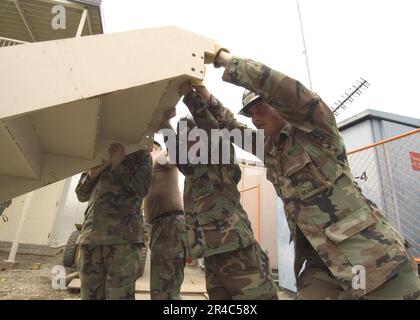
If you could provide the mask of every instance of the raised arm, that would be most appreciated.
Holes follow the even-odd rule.
[[[233,113],[220,102],[217,98],[213,96],[203,84],[192,86],[196,91],[188,91],[183,100],[191,112],[198,127],[203,129],[209,132],[213,129],[224,129],[228,130],[230,134],[235,135],[235,129],[241,137],[242,142],[239,145],[234,139],[232,142],[237,144],[239,147],[244,149],[244,141],[250,141],[250,142],[245,151],[249,152],[261,158],[262,154],[258,154],[257,141],[258,136],[256,131],[237,121]],[[262,138],[260,143],[263,143]]]
[[[151,156],[149,151],[141,150],[128,156],[119,164],[112,168],[111,173],[117,176],[122,188],[129,188],[135,192],[138,196],[145,197],[148,193],[151,182],[152,174],[152,161]]]
[[[101,173],[106,169],[107,165],[103,163],[103,165],[98,166],[91,169],[87,172],[84,172],[79,180],[78,184],[75,190],[77,197],[80,202],[85,202],[89,200],[92,191],[96,184],[98,178]]]
[[[338,141],[338,131],[334,115],[330,109],[318,95],[310,91],[298,81],[278,71],[274,70],[263,64],[252,60],[233,56],[226,52],[221,52],[215,62],[215,66],[220,66],[225,68],[222,79],[226,81],[245,88],[258,94],[279,111],[283,117],[293,125],[298,128],[309,133],[322,133],[324,137],[334,144]]]

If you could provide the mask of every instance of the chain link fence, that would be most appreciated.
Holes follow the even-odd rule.
[[[348,153],[348,160],[353,174],[363,193],[379,207],[394,226],[412,246],[411,252],[416,258],[420,258],[420,128],[408,133],[355,150]]]

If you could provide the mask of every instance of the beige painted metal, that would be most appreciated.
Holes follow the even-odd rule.
[[[0,135],[0,146],[2,153],[0,160],[0,201],[9,199],[81,172],[100,163],[108,157],[108,147],[113,142],[121,142],[128,152],[150,148],[164,111],[174,107],[179,100],[178,89],[180,84],[189,79],[203,79],[205,55],[214,55],[215,44],[211,39],[174,27],[164,27],[121,33],[91,36],[0,48]]]

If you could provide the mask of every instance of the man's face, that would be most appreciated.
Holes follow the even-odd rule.
[[[151,155],[153,163],[155,163],[157,160],[157,158],[160,152],[160,148],[155,144],[153,144],[153,149],[152,147]]]
[[[249,110],[252,120],[253,124],[255,125],[257,129],[264,129],[264,136],[271,136],[278,133],[285,125],[287,123],[285,120],[276,109],[264,101],[261,101],[254,106]]]

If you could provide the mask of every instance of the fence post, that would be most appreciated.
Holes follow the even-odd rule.
[[[6,260],[6,262],[13,263],[15,262],[16,255],[21,238],[21,236],[22,230],[32,203],[34,196],[34,191],[33,191],[28,194],[28,195],[25,200],[22,214],[19,221],[15,235],[9,255],[8,260]]]
[[[392,201],[396,218],[396,226],[399,233],[401,233],[401,228],[399,212],[396,194],[395,192],[394,179],[390,162],[386,145],[386,143],[385,143],[381,146],[383,146],[385,158],[385,162],[389,178],[389,186],[392,198]]]

